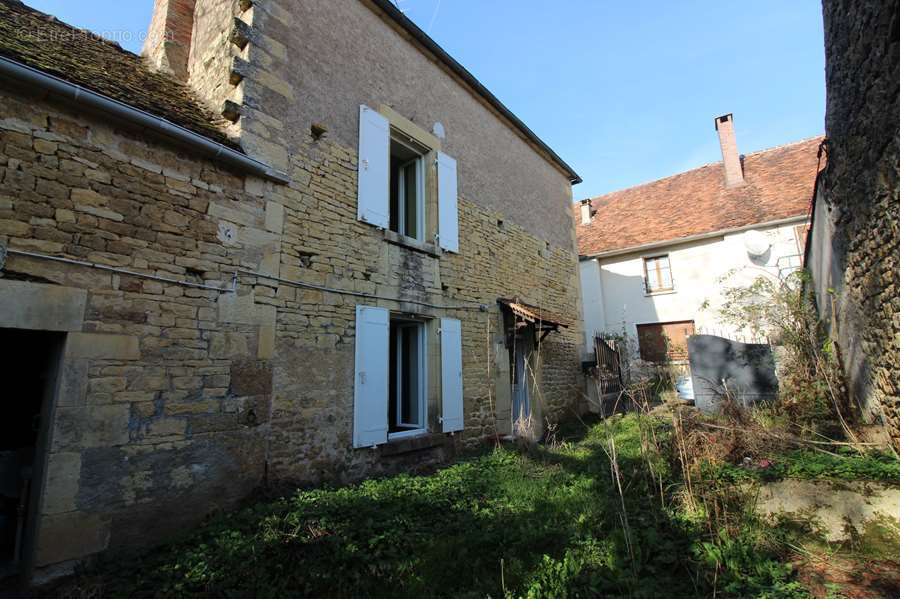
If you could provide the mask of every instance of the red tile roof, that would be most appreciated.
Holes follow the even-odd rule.
[[[225,135],[223,118],[215,116],[197,99],[188,87],[165,74],[153,71],[142,58],[88,31],[75,28],[16,0],[0,0],[0,56],[8,58],[165,119],[222,144],[238,149],[238,145]]]
[[[655,181],[593,198],[592,203],[595,214],[590,225],[581,225],[579,202],[573,206],[580,255],[589,256],[605,252],[747,226],[808,214],[817,166],[817,150],[823,138],[817,137],[746,155],[743,163],[745,184],[727,189],[724,182],[723,164],[718,162]]]

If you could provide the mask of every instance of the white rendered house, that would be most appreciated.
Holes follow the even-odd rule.
[[[715,118],[724,161],[581,202],[576,211],[585,330],[589,349],[596,334],[625,334],[635,340],[634,357],[650,362],[686,359],[686,338],[696,331],[738,338],[747,332],[730,329],[717,319],[717,308],[723,303],[723,288],[750,284],[757,276],[782,277],[800,267],[813,185],[817,170],[817,153],[822,138],[814,138],[742,156],[737,151],[731,114]]]

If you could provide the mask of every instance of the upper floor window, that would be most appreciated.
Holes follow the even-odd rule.
[[[409,140],[401,140],[392,136],[390,144],[390,214],[389,229],[418,241],[424,241],[425,217],[426,204],[425,194],[424,157],[428,150]]]
[[[645,289],[647,293],[653,293],[673,290],[674,286],[668,254],[644,258],[644,267]]]
[[[372,225],[393,231],[402,236],[419,243],[434,244],[447,251],[459,252],[457,180],[457,164],[455,159],[439,150],[442,141],[384,105],[377,111],[365,106],[360,106],[359,152],[358,159],[358,218]]]

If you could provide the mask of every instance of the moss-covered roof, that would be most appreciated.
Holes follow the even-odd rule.
[[[37,11],[15,0],[0,0],[0,55],[100,94],[107,96],[191,130],[212,140],[235,148],[236,144],[227,137],[222,128],[224,120],[216,117],[199,102],[185,85],[165,74],[153,71],[140,56],[124,50],[116,43],[102,39],[93,33],[70,26],[49,15]]]

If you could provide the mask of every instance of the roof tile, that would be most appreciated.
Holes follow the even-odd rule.
[[[590,224],[582,225],[580,219],[580,205],[576,203],[574,208],[579,254],[586,256],[658,242],[672,240],[808,214],[817,168],[817,150],[822,136],[746,155],[743,163],[745,184],[726,188],[722,162],[714,163],[652,182],[603,195],[592,199],[592,205],[596,213]]]
[[[140,56],[124,50],[117,44],[103,39],[91,32],[75,28],[58,20],[54,17],[35,10],[15,0],[0,0],[0,55],[160,117],[220,143],[236,148],[240,147],[226,136],[222,128],[224,120],[216,117],[199,102],[188,87],[167,75],[152,70]]]

